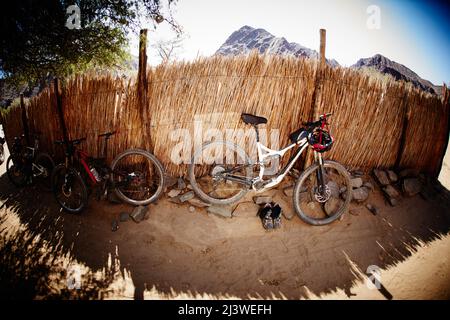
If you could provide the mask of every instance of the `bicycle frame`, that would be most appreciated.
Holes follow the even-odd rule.
[[[264,146],[258,139],[256,144],[257,148],[258,160],[256,164],[259,168],[259,176],[252,179],[243,178],[243,177],[230,174],[226,171],[226,179],[247,185],[257,191],[263,191],[279,184],[292,168],[295,163],[308,145],[307,138],[303,138],[303,139],[286,147],[286,148],[279,150],[274,150]],[[264,162],[269,159],[275,157],[282,158],[286,153],[297,145],[299,146],[295,153],[294,153],[285,167],[280,170],[276,176],[268,180],[263,180],[265,169]],[[315,152],[315,156],[321,159],[321,155]],[[262,181],[263,185],[257,185]],[[255,164],[245,165],[248,166],[252,166]],[[230,171],[237,170],[235,168]],[[242,166],[238,167],[242,169]]]

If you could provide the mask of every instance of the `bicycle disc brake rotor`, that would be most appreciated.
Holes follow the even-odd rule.
[[[323,191],[321,186],[314,188],[314,198],[315,198],[317,202],[322,203],[327,202],[331,195],[331,191],[328,185],[325,185],[325,189]]]

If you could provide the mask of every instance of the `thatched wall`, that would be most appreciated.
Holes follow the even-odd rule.
[[[318,65],[315,61],[275,56],[261,56],[253,54],[247,57],[215,57],[200,59],[191,63],[186,62],[160,66],[148,71],[148,105],[144,113],[140,112],[135,79],[127,80],[104,76],[83,75],[68,80],[62,86],[61,92],[64,115],[70,138],[88,137],[84,148],[93,155],[97,154],[98,142],[96,134],[117,129],[118,133],[110,142],[109,155],[110,160],[120,151],[133,147],[151,148],[156,156],[161,160],[170,174],[179,175],[185,174],[187,168],[172,161],[176,155],[185,160],[189,158],[194,147],[194,133],[199,135],[199,130],[194,131],[194,126],[202,125],[203,141],[210,139],[204,136],[209,129],[216,129],[226,138],[230,138],[229,134],[245,128],[245,135],[237,139],[238,143],[253,151],[254,139],[252,129],[240,122],[240,113],[247,112],[268,117],[268,124],[262,127],[268,146],[279,147],[288,145],[288,135],[311,117],[314,104],[319,112],[334,112],[330,125],[337,142],[327,157],[335,159],[351,167],[369,168],[376,167],[393,167],[398,161],[402,167],[413,167],[436,174],[448,137],[449,106],[443,103],[442,99],[425,93],[399,82],[370,78],[356,71],[343,68],[328,68],[317,74]],[[53,88],[49,88],[30,101],[26,107],[31,130],[43,131],[43,147],[53,153],[55,149],[51,141],[62,137],[56,110],[56,100]],[[20,108],[14,108],[1,117],[9,140],[23,131]],[[270,134],[279,135],[279,146],[271,145]],[[182,141],[192,142],[189,147],[182,150],[175,148]],[[402,131],[405,135],[402,150]]]

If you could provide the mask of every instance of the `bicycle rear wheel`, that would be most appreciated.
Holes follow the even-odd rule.
[[[120,199],[129,204],[137,206],[142,205],[146,205],[155,201],[159,198],[163,190],[164,184],[164,169],[161,163],[154,155],[147,151],[139,149],[130,149],[118,155],[113,161],[111,165],[111,174],[110,178],[116,195]]]
[[[221,205],[226,205],[234,203],[240,199],[248,192],[249,186],[243,183],[230,179],[230,175],[243,181],[250,179],[253,174],[253,170],[250,159],[243,149],[230,142],[224,141],[214,141],[204,144],[202,147],[192,158],[189,167],[189,177],[191,185],[198,197],[207,203]]]
[[[87,188],[79,173],[73,168],[66,168],[64,164],[57,165],[52,173],[51,178],[53,192],[57,201],[66,212],[73,213],[80,213],[86,206],[88,201]]]
[[[351,186],[350,177],[346,169],[338,163],[333,161],[324,161],[323,168],[323,178],[325,186],[325,190],[320,190],[317,178],[317,174],[320,167],[318,164],[314,164],[306,169],[299,177],[294,188],[294,196],[293,194],[294,207],[297,213],[302,220],[307,223],[316,226],[329,224],[337,219],[348,209],[351,199]]]

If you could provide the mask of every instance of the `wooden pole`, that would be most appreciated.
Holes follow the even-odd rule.
[[[63,134],[63,138],[66,143],[69,139],[68,140],[68,135],[67,128],[65,122],[62,103],[62,98],[60,92],[60,88],[58,78],[55,78],[54,83],[54,89],[55,93],[58,117],[59,117],[61,127]]]
[[[321,80],[323,76],[323,70],[325,69],[326,65],[325,51],[326,51],[326,29],[320,29],[320,62],[316,73],[314,91],[312,96],[310,118],[308,121],[313,121],[317,120],[319,111],[318,97],[320,93]],[[313,153],[311,149],[312,148],[308,148],[306,154],[304,164],[304,170],[312,164],[313,160]]]
[[[400,171],[400,164],[403,156],[407,138],[406,136],[409,125],[409,121],[411,116],[411,109],[407,99],[408,95],[408,91],[404,85],[403,87],[405,91],[402,101],[403,101],[404,116],[403,117],[402,129],[399,146],[398,148],[396,161],[394,167],[396,171]]]
[[[30,140],[28,122],[28,120],[25,107],[23,94],[21,92],[20,97],[20,103],[22,115],[22,122],[24,131],[24,135],[26,140],[27,145],[29,146],[31,145]]]
[[[325,52],[326,48],[326,30],[324,29],[320,29],[320,63],[321,69],[324,69],[326,64]]]

